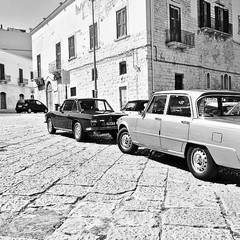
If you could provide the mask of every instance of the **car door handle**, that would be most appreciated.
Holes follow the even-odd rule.
[[[155,120],[157,120],[161,121],[162,119],[158,117],[155,117]]]
[[[181,123],[186,124],[190,124],[190,122],[188,121],[181,121]]]

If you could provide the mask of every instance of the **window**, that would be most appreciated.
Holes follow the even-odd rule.
[[[240,15],[238,15],[238,34],[240,34]]]
[[[63,111],[71,111],[73,106],[74,101],[72,100],[69,100],[65,101],[63,108]]]
[[[92,81],[94,81],[94,67],[92,70]],[[98,72],[96,68],[96,80],[98,77]]]
[[[33,71],[30,71],[30,79],[33,79],[34,78]]]
[[[126,74],[127,72],[126,61],[123,61],[119,63],[119,75]]]
[[[60,42],[56,44],[56,70],[60,70],[61,68],[61,43]]]
[[[90,49],[92,50],[94,46],[95,43],[95,47],[98,47],[98,36],[97,31],[98,33],[97,28],[97,23],[94,23],[94,25],[92,25],[89,27],[90,39]]]
[[[176,95],[172,95],[171,97],[170,95],[169,105],[167,113],[169,115],[179,116],[190,117],[191,115],[190,105],[189,98],[186,96]]]
[[[216,6],[215,9],[215,26],[216,30],[218,30],[224,32],[229,33],[229,14],[228,10],[226,10],[222,8]]]
[[[175,90],[179,90],[183,89],[183,75],[181,74],[175,74]]]
[[[5,69],[4,64],[0,64],[0,80],[5,80]]]
[[[230,90],[232,89],[232,85],[231,76],[228,76],[227,74],[223,75],[225,76],[221,75],[221,89]]]
[[[210,75],[211,74],[207,73],[207,89],[210,89],[211,88]]]
[[[69,59],[73,58],[74,56],[75,58],[75,36],[74,35],[68,38],[68,43],[69,55]]]
[[[155,96],[150,105],[148,109],[147,110],[148,113],[159,114],[163,114],[164,112],[167,96],[166,95],[162,95],[160,96]]]
[[[127,20],[126,7],[116,12],[116,17],[117,33],[117,39],[119,38],[127,35]]]
[[[174,41],[181,42],[181,21],[180,8],[170,5],[170,35],[171,41]]]
[[[23,69],[19,69],[19,83],[23,83]]]
[[[71,96],[76,96],[76,87],[73,87],[71,88],[70,89]]]
[[[39,55],[41,54],[37,55],[37,77],[41,77],[41,55]]]

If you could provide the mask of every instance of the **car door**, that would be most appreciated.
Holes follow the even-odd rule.
[[[65,101],[60,109],[60,111],[58,111],[55,117],[54,127],[64,129],[69,129],[69,123],[70,119],[69,117],[72,110],[73,105],[74,101],[75,100],[65,100]]]
[[[154,96],[150,104],[147,109],[143,112],[142,116],[137,119],[136,127],[135,132],[137,141],[142,144],[150,148],[154,149],[158,149],[161,147],[160,138],[159,133],[160,135],[161,121],[162,117],[164,113],[165,106],[167,97],[167,95],[157,95],[159,96]]]
[[[167,112],[162,118],[160,135],[162,148],[170,152],[182,153],[184,149],[184,144],[186,144],[188,139],[189,129],[190,124],[192,120],[192,116],[193,116],[191,103],[189,97],[186,95],[170,95],[168,103]]]

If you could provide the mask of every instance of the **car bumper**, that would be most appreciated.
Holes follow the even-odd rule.
[[[116,131],[118,130],[117,126],[109,126],[107,127],[88,127],[85,129],[87,133],[88,132],[103,132]]]

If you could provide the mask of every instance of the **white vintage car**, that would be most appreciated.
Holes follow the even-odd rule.
[[[168,91],[156,92],[141,115],[131,116],[124,116],[118,119],[118,135],[117,140],[120,150],[124,153],[133,153],[141,146],[157,151],[181,157],[187,159],[188,168],[194,176],[200,179],[207,180],[213,178],[216,174],[219,166],[240,169],[240,93],[232,91],[188,90],[174,90]]]

